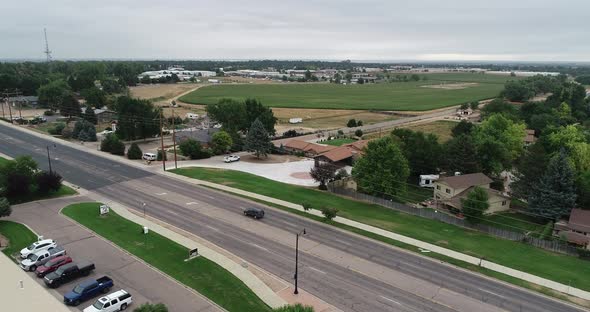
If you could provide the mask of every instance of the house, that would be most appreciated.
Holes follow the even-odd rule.
[[[525,147],[535,143],[537,140],[537,138],[535,136],[535,130],[531,129],[525,129],[525,135],[523,139]]]
[[[23,106],[27,106],[36,107],[38,104],[38,97],[36,96],[24,96],[20,96],[12,97],[8,97],[7,99],[8,103],[12,103],[14,108],[18,105]]]
[[[352,143],[346,144],[339,147],[336,147],[319,155],[314,158],[316,164],[320,162],[328,162],[336,165],[339,167],[348,166],[352,165],[353,161],[362,156],[363,154],[363,149],[368,145],[368,140],[359,140]]]
[[[286,142],[283,147],[286,151],[293,152],[303,152],[306,156],[311,157],[315,156],[336,148],[337,147],[327,145],[323,145],[317,144],[295,139],[293,139]]]
[[[97,118],[97,123],[101,124],[102,123],[111,123],[112,121],[117,119],[116,112],[108,110],[100,109],[95,109],[94,111]]]
[[[444,177],[434,182],[434,197],[437,202],[437,206],[448,209],[452,211],[462,210],[462,206],[461,199],[466,198],[468,193],[472,191],[476,187],[482,187],[488,194],[488,198],[489,208],[483,213],[489,214],[507,210],[509,209],[510,198],[500,192],[490,188],[490,183],[494,181],[482,173],[469,174]]]
[[[463,108],[458,108],[456,111],[456,115],[459,116],[468,116],[472,114],[473,114],[473,110],[471,108],[461,109]]]
[[[212,135],[221,130],[213,128],[208,129],[186,130],[177,130],[175,133],[177,144],[179,144],[187,140],[192,139],[200,143],[205,146],[208,146],[212,139]]]
[[[554,227],[554,233],[555,235],[564,237],[568,242],[590,250],[590,210],[572,209],[568,221],[562,220],[556,223]]]

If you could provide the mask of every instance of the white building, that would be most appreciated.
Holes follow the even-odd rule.
[[[158,79],[164,77],[172,76],[172,74],[176,74],[181,81],[188,80],[192,77],[212,77],[216,75],[216,73],[212,71],[200,70],[185,70],[184,68],[176,66],[172,66],[165,70],[153,71],[149,71],[141,73],[137,78],[141,79],[145,76],[147,76],[151,79]]]

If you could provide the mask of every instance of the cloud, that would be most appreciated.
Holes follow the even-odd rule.
[[[111,0],[95,1],[11,1],[3,5],[3,17],[0,21],[0,58],[43,58],[43,27],[47,27],[50,46],[56,59],[79,58],[240,59],[260,59],[265,58],[288,59],[423,60],[515,60],[590,61],[590,42],[587,38],[585,21],[590,10],[590,1],[582,0],[551,1],[547,0],[499,0],[486,2],[463,0],[436,1],[432,0],[398,1],[300,0],[200,1]]]

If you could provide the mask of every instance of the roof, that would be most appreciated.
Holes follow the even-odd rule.
[[[315,153],[316,154],[320,154],[331,150],[337,148],[334,146],[317,144],[303,141],[301,140],[294,139],[287,141],[284,146],[285,147],[302,151]]]
[[[284,144],[284,146],[289,148],[302,150],[310,144],[312,144],[301,140],[293,139],[288,141]]]
[[[321,157],[322,156],[333,162],[337,162],[348,158],[353,157],[353,155],[360,153],[360,152],[348,146],[340,146],[322,154],[317,157]]]
[[[529,143],[534,143],[537,139],[535,136],[535,130],[530,129],[526,129],[525,132],[524,142]]]
[[[369,140],[359,140],[352,143],[346,144],[342,146],[346,146],[351,147],[358,151],[362,151],[368,144]]]
[[[176,134],[176,141],[183,142],[184,140],[193,139],[201,143],[208,143],[212,140],[212,135],[221,129],[209,128],[211,129],[204,129],[192,130],[176,131],[175,136]]]
[[[590,243],[590,237],[584,235],[579,233],[573,232],[566,232],[563,234],[565,234],[567,241],[581,245],[585,245],[589,243]]]
[[[476,187],[474,186],[473,186],[466,189],[460,193],[455,195],[455,196],[450,199],[445,201],[445,203],[458,209],[462,209],[462,204],[461,199],[466,199],[468,194]],[[483,188],[486,192],[488,194],[488,198],[492,197],[489,195],[493,195],[505,198],[505,199],[509,199],[509,197],[496,190],[488,188]]]
[[[571,212],[568,225],[570,229],[581,232],[590,233],[590,210],[574,209]]]
[[[437,182],[444,183],[455,189],[459,189],[468,188],[474,186],[480,186],[489,184],[494,181],[482,173],[474,173],[472,174],[468,174],[456,176],[444,177],[438,180]]]

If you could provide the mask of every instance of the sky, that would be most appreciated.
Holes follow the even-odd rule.
[[[80,0],[21,0],[17,1],[3,1],[0,22],[0,59],[43,59],[45,46],[42,28],[46,29],[53,59],[267,59],[411,61],[590,61],[589,0],[414,0],[410,1],[390,0],[321,0],[211,0],[207,1],[105,0],[96,1]]]

